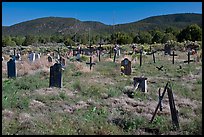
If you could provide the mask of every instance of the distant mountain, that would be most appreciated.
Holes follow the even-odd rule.
[[[24,36],[29,34],[38,35],[42,35],[63,34],[72,34],[70,35],[76,34],[74,33],[81,34],[88,33],[89,27],[91,31],[91,33],[98,34],[109,34],[113,32],[113,26],[104,24],[100,22],[92,21],[81,21],[73,18],[51,17],[46,17],[44,18],[40,18],[20,23],[10,26],[2,26],[2,34],[5,35],[22,35]],[[181,14],[174,14],[157,16],[151,17],[135,22],[123,24],[119,24],[115,25],[115,32],[119,31],[124,32],[136,32],[144,30],[145,31],[156,29],[163,30],[170,26],[175,28],[182,29],[191,24],[198,24],[201,28],[202,26],[202,14],[187,13],[183,13]]]

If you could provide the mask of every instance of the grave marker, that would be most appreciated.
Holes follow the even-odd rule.
[[[90,71],[93,64],[94,66],[95,64],[96,63],[92,62],[92,56],[90,56],[90,62],[85,64],[89,64],[90,66]]]
[[[147,78],[141,77],[135,77],[133,78],[134,82],[134,86],[136,90],[138,87],[141,91],[147,93]]]
[[[188,55],[188,60],[186,61],[184,61],[184,63],[188,63],[189,65],[189,63],[194,61],[195,60],[190,60],[190,52],[189,51],[187,57]]]
[[[114,60],[113,61],[115,62],[117,51],[116,46],[114,49]]]
[[[52,62],[52,57],[50,56],[48,56],[48,62]]]
[[[152,55],[153,55],[153,61],[155,64],[155,58],[154,51]]]
[[[142,65],[142,50],[140,50],[140,68]]]
[[[160,105],[159,103],[160,109],[161,112],[162,110],[162,101],[161,90],[160,92],[161,88],[159,88],[159,101]]]
[[[167,54],[170,55],[171,53],[171,46],[169,44],[165,44],[164,48],[164,52],[166,56]]]
[[[16,64],[14,59],[10,59],[7,63],[7,68],[8,78],[16,77],[17,76],[16,69]]]
[[[55,63],[54,65],[50,67],[50,80],[49,87],[56,87],[61,88],[62,86],[62,65],[59,63]]]
[[[65,58],[61,56],[60,59],[60,61],[63,67],[66,65],[66,59]]]
[[[176,54],[175,54],[174,50],[172,55],[171,53],[170,56],[173,56],[172,63],[173,65],[174,63],[174,57],[178,55]]]
[[[28,57],[30,62],[31,62],[35,61],[35,52],[32,52],[28,55],[30,56]]]
[[[169,104],[171,113],[172,121],[173,126],[177,128],[178,129],[179,129],[178,114],[175,106],[174,99],[173,95],[172,90],[171,88],[167,87],[167,91],[169,100]]]
[[[169,82],[168,81],[161,96],[160,97],[158,104],[152,117],[150,121],[151,124],[156,114],[159,107],[161,107],[161,102],[163,98],[166,91],[167,91],[169,100],[169,104],[171,113],[172,123],[175,130],[175,126],[177,130],[178,129],[179,129],[178,115],[178,111],[176,110],[174,100],[171,85],[169,88],[168,86]]]
[[[126,57],[125,59],[121,61],[121,68],[123,65],[124,69],[122,70],[125,75],[131,75],[131,61],[129,61]]]
[[[99,61],[100,63],[100,58],[102,47],[101,41],[99,44],[101,45],[98,47],[99,52],[99,56],[97,57],[99,57]]]

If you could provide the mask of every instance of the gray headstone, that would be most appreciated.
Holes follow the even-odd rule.
[[[16,69],[16,65],[15,60],[11,59],[7,62],[7,68],[8,78],[16,77],[17,76]]]
[[[50,80],[49,87],[57,87],[61,88],[62,86],[62,65],[59,63],[55,63],[54,65],[50,67]]]
[[[131,75],[131,61],[129,61],[126,57],[125,59],[121,61],[121,68],[123,65],[124,69],[124,72],[122,72],[126,75]],[[121,71],[122,71],[122,70],[121,69]]]
[[[169,44],[165,44],[164,49],[164,54],[167,55],[167,54],[170,55],[171,53],[171,46]]]

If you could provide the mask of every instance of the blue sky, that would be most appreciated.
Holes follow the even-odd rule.
[[[139,20],[152,16],[171,14],[180,13],[198,13],[202,14],[202,2],[2,2],[2,26],[8,26],[13,25],[21,22],[43,17],[71,17],[76,18],[82,21],[98,21],[108,25],[116,24],[120,24],[138,21]]]

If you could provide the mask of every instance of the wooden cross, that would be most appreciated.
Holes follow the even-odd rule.
[[[90,62],[85,64],[89,64],[90,66],[90,71],[93,64],[94,66],[95,64],[96,63],[92,62],[92,56],[90,56]]]
[[[163,71],[163,65],[160,67],[156,67],[157,69]]]
[[[171,86],[169,89],[168,85],[169,83],[168,81],[161,96],[160,97],[158,104],[152,117],[150,121],[151,124],[157,112],[159,107],[160,107],[161,110],[161,102],[163,98],[166,91],[167,91],[168,95],[169,102],[170,108],[171,113],[172,121],[173,126],[177,128],[178,130],[179,128],[178,115],[178,111],[176,109],[175,105],[172,91]]]
[[[99,51],[99,62],[100,60],[100,56],[102,48],[102,43],[100,41],[98,49]]]
[[[173,65],[174,63],[174,57],[178,55],[174,53],[174,50],[172,55],[171,53],[170,56],[173,56],[172,63]]]
[[[162,94],[160,99],[159,100],[158,104],[152,117],[150,121],[151,124],[152,122],[153,121],[156,114],[160,105],[166,91],[167,87],[169,83],[168,81],[167,83]]]
[[[186,63],[188,62],[188,64],[191,62],[193,62],[193,60],[190,60],[190,52],[188,52],[188,60],[183,62]]]

